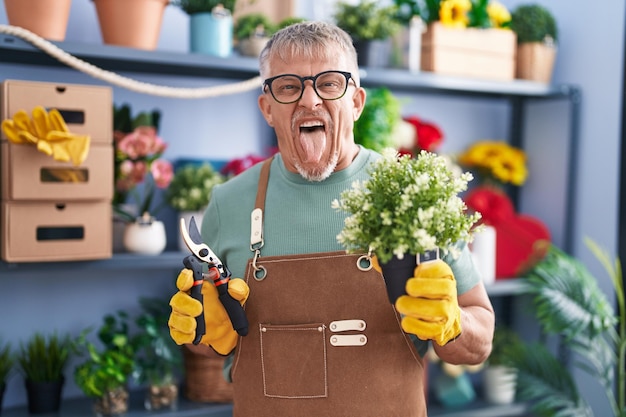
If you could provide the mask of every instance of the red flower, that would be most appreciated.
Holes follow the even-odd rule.
[[[414,116],[404,117],[404,120],[414,126],[416,131],[416,138],[413,149],[401,149],[399,153],[408,153],[414,155],[420,152],[418,151],[425,150],[431,152],[435,152],[442,142],[444,137],[442,131],[435,124],[421,121],[418,117]]]

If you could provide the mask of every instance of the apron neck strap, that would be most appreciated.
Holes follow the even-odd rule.
[[[255,208],[263,211],[265,207],[265,201],[267,188],[269,179],[270,167],[273,160],[273,155],[263,162],[261,169],[258,186],[255,204]]]
[[[263,235],[263,212],[265,208],[266,193],[267,191],[269,178],[270,168],[273,158],[273,156],[264,161],[261,168],[255,203],[255,207],[251,215],[251,225],[250,246],[250,250],[254,252],[254,264],[255,270],[257,270],[256,261],[260,254],[260,249],[264,246]]]

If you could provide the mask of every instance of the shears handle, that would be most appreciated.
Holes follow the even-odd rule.
[[[193,275],[194,281],[190,291],[191,297],[197,300],[204,306],[202,291],[202,286],[204,281],[203,274],[203,263],[194,255],[190,255],[184,258],[183,263],[185,267],[193,271]],[[197,345],[205,334],[206,332],[206,326],[204,318],[204,308],[198,317],[196,317],[196,334],[192,344]]]
[[[208,271],[208,276],[213,280],[218,292],[218,297],[225,309],[228,315],[234,330],[240,335],[245,337],[248,333],[248,321],[244,310],[239,301],[233,298],[228,291],[228,283],[230,279],[229,273],[221,275],[217,267],[210,267]]]

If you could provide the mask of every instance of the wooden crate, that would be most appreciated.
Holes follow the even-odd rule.
[[[445,27],[439,21],[429,25],[426,31],[422,36],[421,63],[421,69],[447,75],[467,77],[474,77],[498,80],[514,80],[515,74],[516,37],[514,31],[502,29],[454,28]]]

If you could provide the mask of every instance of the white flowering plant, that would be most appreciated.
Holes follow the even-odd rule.
[[[471,229],[481,216],[478,212],[469,213],[459,194],[467,189],[467,184],[474,177],[468,172],[456,173],[445,157],[422,150],[415,159],[407,155],[399,155],[395,149],[384,149],[382,157],[371,166],[369,179],[353,183],[351,188],[343,191],[339,199],[333,200],[332,207],[338,211],[348,213],[344,227],[337,239],[349,252],[372,251],[381,263],[387,263],[395,256],[402,260],[405,254],[417,254],[439,248],[443,253],[451,252],[455,257],[458,253],[457,242],[464,241],[469,243],[472,239]]]
[[[225,181],[225,177],[219,172],[213,169],[209,163],[199,164],[188,164],[176,170],[173,178],[167,190],[166,199],[170,206],[179,211],[198,211],[203,209],[208,205],[213,187]]]

